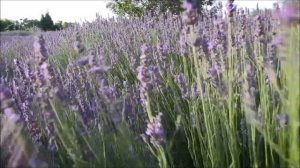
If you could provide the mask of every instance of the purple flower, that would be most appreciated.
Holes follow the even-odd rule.
[[[255,20],[259,20],[260,21],[261,20],[261,16],[260,15],[256,15],[255,18]]]
[[[191,12],[193,9],[193,4],[192,3],[187,1],[188,0],[185,0],[183,3],[182,7],[186,10],[184,11]]]
[[[221,74],[222,71],[221,67],[217,64],[215,64],[208,69],[208,73],[212,75],[217,75]]]
[[[280,19],[284,24],[289,25],[293,23],[299,23],[300,18],[299,14],[300,16],[299,9],[299,2],[295,2],[295,4],[290,2],[290,3],[285,4],[281,10],[280,13]],[[298,10],[297,8],[298,6]]]
[[[214,20],[214,24],[218,30],[220,30],[224,29],[225,25],[225,23],[226,23],[224,19],[219,19],[215,21]]]
[[[278,3],[273,3],[273,7],[275,10],[279,10],[280,9]]]
[[[236,9],[236,5],[233,4],[233,0],[228,0],[225,6],[228,13],[228,17],[231,18],[233,17],[233,11],[234,13]]]
[[[91,67],[88,71],[88,73],[94,73],[103,74],[103,73],[108,71],[110,68],[109,66],[100,66],[102,67],[96,66]]]
[[[0,92],[1,112],[7,117],[8,121],[15,124],[20,118],[20,116],[16,114],[15,109],[15,104],[12,95],[11,90],[7,87],[1,84],[0,85]]]
[[[91,58],[90,56],[85,56],[80,58],[79,57],[78,61],[77,61],[79,65],[84,65],[88,64]]]
[[[142,54],[143,55],[147,54],[149,51],[149,49],[147,45],[145,44],[143,44],[140,49]]]
[[[276,37],[271,41],[271,45],[277,46],[278,45],[282,44],[285,38],[283,37],[285,36],[280,35]]]
[[[209,41],[207,44],[209,50],[213,50],[215,46],[215,43],[213,41]]]
[[[164,55],[167,53],[167,47],[165,45],[161,44],[157,44],[157,46],[156,47],[158,51]]]
[[[183,13],[182,17],[182,21],[187,25],[194,25],[196,23],[197,19],[197,17],[193,8],[193,4],[191,2],[185,1],[183,3],[183,7],[185,10]]]
[[[44,62],[48,57],[47,49],[46,49],[45,45],[45,41],[43,36],[41,35],[36,37],[35,36],[35,41],[33,45],[35,54],[37,58],[37,60],[38,58],[40,62]]]
[[[280,9],[278,3],[273,3],[273,7],[272,16],[274,19],[279,19],[280,15],[279,17],[280,13]]]
[[[76,41],[73,42],[73,48],[76,52],[80,54],[84,52],[85,51],[85,47],[84,46],[81,42],[81,39],[78,31],[76,34]]]
[[[109,100],[114,100],[116,98],[116,94],[114,88],[107,86],[103,86],[102,91],[103,95],[105,95],[105,97]]]
[[[164,136],[165,136],[162,124],[161,123],[161,119],[162,113],[159,113],[154,119],[153,117],[153,121],[149,122],[148,121],[146,132],[145,130],[145,134],[149,137],[150,137],[150,141],[153,145],[157,147],[162,145],[163,144],[165,140]]]
[[[150,72],[148,68],[148,67],[143,66],[139,66],[138,69],[137,79],[141,82],[142,87],[147,88],[148,88],[148,87],[151,82],[151,77]]]
[[[230,12],[231,12],[235,11],[236,7],[233,3],[235,1],[233,0],[228,0],[225,6],[227,11]]]
[[[276,118],[277,118],[277,122],[279,123],[280,127],[283,127],[288,124],[288,115],[285,113],[280,113],[282,114],[278,114]]]
[[[185,97],[187,96],[188,92],[188,91],[185,78],[183,74],[178,74],[180,75],[176,75],[176,81],[181,91],[182,96]]]

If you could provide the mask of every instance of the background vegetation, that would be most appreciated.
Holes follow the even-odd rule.
[[[223,7],[219,4],[208,10],[203,9],[201,15],[191,3],[185,1],[183,7],[184,11],[178,16],[169,12],[154,17],[150,14],[139,17],[122,17],[106,19],[97,18],[93,23],[76,24],[60,31],[37,32],[31,36],[1,36],[0,55],[0,81],[1,123],[0,160],[3,167],[165,167],[288,167],[295,168],[299,167],[300,150],[300,94],[299,11],[299,3],[295,1],[288,2],[280,8],[276,3],[273,10],[256,10],[252,12],[247,9],[238,9],[231,0],[226,3],[226,16],[221,12]]]
[[[54,24],[54,23],[49,13],[48,12],[44,15],[45,14],[42,15],[40,20],[34,20],[25,18],[18,21],[14,21],[6,19],[0,19],[0,30],[1,32],[5,31],[22,30],[32,30],[36,31],[37,27],[38,28],[44,31],[56,30],[60,30],[67,27],[73,23],[69,23],[60,21]]]
[[[113,0],[113,2],[110,2],[107,6],[118,15],[140,16],[144,15],[146,13],[151,13],[152,16],[157,15],[163,14],[167,12],[170,12],[174,14],[178,14],[183,11],[182,4],[182,0],[163,0],[165,1],[157,0],[149,0],[145,1],[133,0]],[[203,8],[204,5],[212,5],[214,1],[215,0],[190,0],[191,3],[193,3],[193,7],[198,10],[197,11],[197,12],[201,12]]]

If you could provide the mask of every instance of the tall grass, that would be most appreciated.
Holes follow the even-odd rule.
[[[185,10],[181,16],[164,15],[155,18],[147,16],[140,18],[101,20],[103,19],[54,34],[39,35],[35,40],[29,39],[19,43],[23,47],[13,50],[9,47],[14,44],[14,40],[3,39],[6,48],[0,55],[1,65],[6,73],[1,73],[0,97],[1,103],[1,163],[6,167],[183,167],[299,167],[300,144],[299,63],[299,10],[296,5],[286,4],[280,10],[276,4],[274,10],[259,10],[252,12],[236,8],[230,0],[226,6],[227,13],[225,17],[219,12],[222,7],[218,6],[204,12],[201,16],[195,13],[192,5],[185,1]],[[35,44],[30,47],[27,43]]]

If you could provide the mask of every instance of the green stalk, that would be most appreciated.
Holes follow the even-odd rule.
[[[291,27],[289,33],[288,50],[287,59],[286,63],[284,67],[284,72],[286,76],[286,82],[288,94],[286,101],[286,105],[287,111],[289,118],[290,133],[289,142],[290,146],[289,147],[289,159],[293,167],[299,165],[300,159],[300,144],[299,139],[300,141],[299,128],[300,128],[299,109],[300,105],[299,104],[299,88],[300,84],[299,79],[299,70],[300,72],[299,63],[299,55],[300,57],[299,46],[300,41],[299,38],[299,26],[297,27]]]
[[[145,104],[146,106],[146,110],[148,117],[148,118],[150,121],[151,123],[153,120],[153,116],[151,108],[149,95],[147,91],[146,92],[145,94],[146,98]]]

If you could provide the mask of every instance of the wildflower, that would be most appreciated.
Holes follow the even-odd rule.
[[[193,6],[191,2],[188,2],[187,0],[183,2],[183,5],[182,5],[186,12],[187,11],[188,12],[192,12],[193,8]]]
[[[162,113],[159,113],[154,119],[153,117],[153,121],[149,122],[148,121],[146,132],[145,132],[148,137],[150,137],[150,141],[153,145],[157,147],[163,145],[163,144],[165,141],[165,136],[163,128],[161,121],[161,119]]]
[[[231,11],[235,9],[235,6],[233,4],[234,0],[228,0],[225,6],[227,11]]]
[[[57,85],[58,85],[57,81],[54,75],[54,71],[50,64],[47,62],[48,56],[48,54],[45,46],[45,42],[43,36],[38,36],[35,41],[34,44],[35,55],[38,60],[39,58],[39,65],[36,70],[38,71],[36,73],[39,85],[38,89],[42,92],[39,92],[38,97],[41,101],[39,103],[41,104],[39,104],[42,109],[42,115],[45,122],[46,120],[46,133],[49,139],[48,140],[48,144],[47,148],[51,150],[50,151],[54,152],[56,150],[54,142],[55,137],[54,130],[54,120],[55,120],[53,111],[48,101],[49,98],[55,98],[58,91]]]
[[[197,99],[199,97],[199,93],[200,93],[199,89],[196,83],[194,83],[191,85],[190,92],[190,98],[195,99]]]
[[[159,52],[163,55],[165,55],[167,51],[167,47],[162,44],[157,44],[157,46],[156,47]]]
[[[140,65],[137,69],[137,78],[140,82],[140,95],[141,103],[144,105],[146,101],[146,96],[147,90],[151,89],[152,87],[152,81],[151,72],[149,66],[149,62],[147,54],[149,53],[149,50],[147,45],[145,44],[144,43],[141,47]]]
[[[275,11],[280,10],[278,3],[273,3],[273,9],[277,10]]]
[[[215,43],[212,41],[208,41],[207,46],[209,51],[212,51],[215,47]]]
[[[233,11],[234,13],[236,9],[236,5],[233,4],[234,0],[228,0],[225,6],[227,11],[228,11],[228,16],[231,17],[233,16]]]
[[[151,79],[150,72],[148,68],[144,66],[139,66],[138,69],[137,79],[140,81],[142,86],[146,88],[151,83]]]
[[[98,50],[94,48],[91,48],[87,51],[89,55],[81,56],[77,61],[78,64],[83,66],[87,66],[88,70],[87,71],[88,74],[95,74],[95,75],[97,79],[100,83],[105,79],[104,77],[105,73],[111,69],[111,66],[107,65],[104,60],[103,56],[97,52]]]
[[[98,66],[95,66],[91,67],[88,71],[88,73],[103,74],[105,72],[106,72],[111,68],[108,66],[102,66],[100,67]]]
[[[11,92],[9,88],[2,85],[0,85],[0,94],[1,110],[10,122],[15,123],[19,120],[19,116],[15,113],[14,106],[14,100],[13,100]]]
[[[280,17],[280,9],[278,3],[273,3],[273,9],[272,14],[272,18],[278,20]]]
[[[142,87],[147,88],[150,86],[152,81],[151,76],[151,72],[149,68],[149,62],[147,54],[149,53],[149,50],[146,44],[143,44],[141,47],[141,53],[142,53],[140,57],[140,64],[141,64],[137,69],[138,71],[137,78],[141,83]]]
[[[193,10],[193,6],[192,3],[187,1],[188,0],[185,0],[183,3],[183,7],[185,10],[183,13],[182,19],[185,24],[188,25],[194,25],[196,23],[197,19],[197,18],[194,8]]]
[[[277,121],[280,127],[283,127],[288,124],[288,115],[285,113],[282,113],[278,114],[276,118],[277,118]]]
[[[255,17],[255,21],[256,25],[255,28],[255,32],[254,34],[257,41],[262,42],[264,39],[264,34],[265,34],[263,29],[262,18],[260,15],[258,15]]]
[[[150,54],[149,53],[149,49],[147,45],[145,44],[144,43],[141,47],[141,50],[140,48],[142,55]]]
[[[76,35],[76,40],[73,44],[73,48],[76,52],[80,54],[84,52],[85,50],[85,49],[84,45],[82,45],[80,37],[78,31]]]
[[[42,64],[41,63],[40,70],[40,74],[43,80],[42,82],[50,82],[50,79],[52,79],[52,77],[49,72],[49,64],[45,62]]]
[[[178,74],[180,75],[176,75],[176,81],[180,89],[181,93],[183,96],[184,97],[186,97],[188,93],[188,90],[186,84],[185,78],[183,74]]]
[[[213,76],[220,75],[222,73],[222,69],[221,68],[218,64],[216,64],[212,65],[212,66],[208,68],[208,74],[211,75],[215,75]]]
[[[280,19],[284,24],[289,25],[296,23],[294,24],[299,24],[300,18],[300,11],[299,2],[287,2],[282,8],[280,12]]]
[[[271,45],[276,46],[283,44],[284,38],[285,40],[284,36],[280,35],[276,37],[271,41]]]
[[[108,100],[112,100],[116,99],[116,95],[115,90],[113,87],[105,86],[103,86],[102,89],[102,93]]]
[[[188,54],[187,49],[187,39],[186,38],[184,29],[182,29],[179,42],[180,46],[180,53],[182,56],[186,56]]]
[[[78,59],[77,62],[79,65],[86,65],[91,62],[89,61],[92,60],[94,56],[90,55],[86,56],[83,56]]]
[[[224,29],[225,24],[225,20],[223,19],[219,19],[215,21],[214,20],[214,25],[215,25],[217,29]]]
[[[42,35],[35,37],[35,41],[33,45],[35,54],[37,61],[39,61],[39,64],[41,64],[48,59],[48,55],[45,45],[45,41]]]

